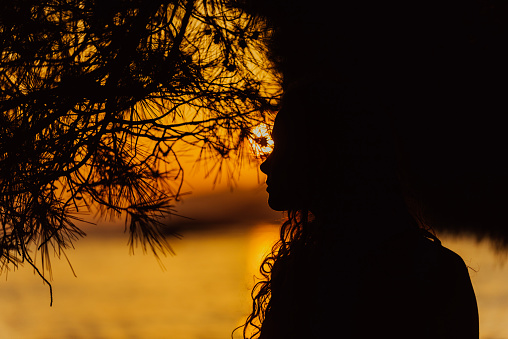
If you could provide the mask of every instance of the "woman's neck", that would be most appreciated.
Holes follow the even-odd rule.
[[[418,227],[416,222],[410,214],[402,196],[398,194],[371,195],[360,197],[348,197],[325,203],[319,204],[319,207],[311,209],[317,221],[331,224],[341,228],[343,232],[348,233],[371,234],[375,236],[381,233],[385,234],[390,233],[397,233]]]

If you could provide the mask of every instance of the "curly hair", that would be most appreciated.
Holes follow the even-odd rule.
[[[291,263],[290,258],[297,257],[302,252],[304,248],[313,242],[313,235],[316,230],[311,226],[313,219],[312,214],[307,210],[292,210],[287,212],[288,215],[280,230],[280,238],[273,246],[270,253],[264,259],[260,267],[260,272],[262,276],[262,280],[256,283],[251,293],[252,299],[252,311],[243,325],[236,329],[243,327],[243,336],[245,339],[258,337],[261,331],[261,326],[265,318],[267,312],[269,312],[271,304],[272,287],[280,280],[284,280],[288,267],[281,263]],[[251,328],[253,333],[249,336],[248,333]]]
[[[323,258],[323,253],[333,246],[333,237],[330,237],[332,231],[327,223],[315,218],[309,210],[291,210],[281,227],[279,239],[273,246],[270,253],[264,258],[260,267],[261,279],[254,287],[251,293],[252,301],[252,310],[244,324],[236,328],[233,332],[241,328],[243,329],[243,339],[250,339],[262,337],[263,324],[274,305],[281,300],[281,295],[285,293],[284,289],[288,288],[291,283],[301,278],[297,273],[303,271],[312,276],[311,269],[317,258]],[[441,243],[431,226],[419,218],[418,211],[412,209],[411,213],[416,220],[415,229],[420,235],[431,240],[437,244]],[[293,325],[303,325],[291,314],[284,314],[283,317],[289,317]],[[276,301],[272,303],[273,291],[278,297]],[[272,327],[265,334],[271,337]],[[289,308],[288,313],[299,311]],[[301,298],[306,298],[300,294],[298,302],[302,302]],[[292,327],[286,330],[300,331]],[[295,292],[300,292],[299,288],[295,288]],[[304,283],[298,287],[307,286]],[[414,205],[409,207],[418,209]],[[305,321],[305,316],[300,319]]]

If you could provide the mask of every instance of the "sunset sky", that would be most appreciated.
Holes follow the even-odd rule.
[[[181,191],[181,196],[178,201],[173,201],[175,216],[171,216],[166,223],[170,229],[183,233],[204,227],[211,228],[232,225],[249,225],[263,223],[272,223],[279,224],[283,217],[282,213],[271,210],[267,203],[268,195],[265,182],[267,176],[258,169],[263,160],[251,157],[251,160],[245,159],[240,166],[234,160],[226,161],[223,166],[231,170],[230,174],[225,170],[217,176],[217,171],[210,171],[217,163],[219,159],[199,160],[198,149],[192,148],[182,154],[181,163],[184,169],[184,181]],[[97,216],[93,213],[84,213],[84,219],[96,223],[92,225],[83,225],[85,232],[110,232],[114,228],[124,229],[124,221],[121,217],[111,221],[107,216]]]
[[[182,196],[181,201],[177,203],[175,207],[178,213],[197,220],[189,221],[174,216],[174,222],[184,224],[189,223],[189,226],[193,224],[247,222],[253,223],[262,222],[276,222],[282,218],[282,213],[273,211],[268,207],[267,200],[268,196],[265,183],[266,177],[259,169],[260,160],[249,163],[245,163],[233,180],[228,178],[224,173],[216,183],[213,175],[207,176],[204,167],[197,168],[190,162],[186,164],[186,174],[187,180],[183,187],[182,191],[191,193]]]
[[[0,339],[205,339],[229,338],[234,328],[243,324],[252,310],[252,294],[261,278],[281,287],[269,305],[273,324],[282,324],[280,334],[306,323],[278,321],[288,314],[303,314],[311,330],[333,324],[333,337],[349,333],[337,324],[354,324],[343,316],[358,308],[362,325],[387,314],[390,333],[403,322],[406,307],[397,307],[398,317],[385,310],[397,300],[411,300],[400,290],[400,277],[417,278],[404,283],[422,301],[413,281],[443,282],[418,278],[429,266],[446,262],[415,245],[417,236],[409,236],[407,250],[383,257],[386,248],[398,250],[392,241],[412,225],[396,187],[407,187],[404,198],[441,241],[464,260],[475,292],[480,317],[480,339],[508,339],[508,229],[506,222],[508,181],[504,153],[508,140],[502,112],[506,106],[504,88],[494,84],[506,78],[504,55],[495,49],[485,54],[475,37],[459,34],[466,47],[454,47],[455,27],[449,35],[442,28],[458,26],[457,4],[418,4],[404,17],[395,2],[364,7],[360,2],[344,2],[344,8],[329,11],[315,3],[259,0],[249,14],[219,5],[231,2],[181,1],[151,2],[119,0],[101,9],[101,1],[70,1],[42,3],[18,0],[0,10],[0,37],[4,47],[3,59],[6,114],[0,116],[0,144],[1,192],[7,197],[1,206],[3,226],[1,254],[21,261],[3,261],[0,291]],[[270,209],[261,163],[274,147],[270,135],[275,112],[281,105],[290,118],[279,116],[278,148],[282,157],[272,157],[263,169],[269,174],[271,206],[279,194],[286,210],[303,209],[281,229],[285,214]],[[395,187],[392,135],[397,137],[403,171]],[[430,304],[432,315],[458,287],[444,284],[448,289]],[[344,296],[368,296],[371,291],[386,298],[346,304]],[[62,222],[70,205],[69,216],[87,236],[73,238],[74,224]],[[391,126],[385,125],[384,111],[389,111]],[[395,276],[383,266],[400,267]],[[276,265],[262,260],[278,255]],[[270,277],[265,267],[278,267]],[[380,307],[365,318],[372,305]],[[307,211],[316,212],[308,221]],[[171,212],[166,219],[168,199]]]

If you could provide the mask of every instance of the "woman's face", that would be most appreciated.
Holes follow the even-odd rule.
[[[261,171],[267,175],[267,191],[269,194],[268,204],[273,210],[281,211],[293,209],[308,208],[308,203],[310,199],[312,187],[311,183],[312,179],[310,173],[308,159],[307,155],[304,149],[306,144],[302,141],[303,135],[294,130],[290,125],[288,114],[282,109],[276,117],[272,133],[272,137],[274,141],[274,147],[272,152],[264,162],[260,166]]]

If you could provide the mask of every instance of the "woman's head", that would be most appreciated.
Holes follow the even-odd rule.
[[[276,210],[291,210],[316,208],[322,201],[326,190],[323,185],[331,188],[335,185],[330,181],[332,174],[338,168],[332,163],[336,162],[339,151],[336,147],[337,139],[341,134],[335,116],[331,113],[335,111],[336,102],[330,92],[331,88],[324,82],[313,81],[297,84],[288,88],[285,92],[280,110],[276,117],[272,133],[274,144],[273,152],[261,166],[261,170],[267,175],[267,190],[269,194],[269,206]]]
[[[267,175],[267,181],[270,207],[276,210],[298,210],[305,209],[313,211],[328,209],[340,201],[358,199],[361,194],[368,199],[367,187],[372,187],[387,180],[393,182],[395,175],[395,151],[387,118],[379,108],[375,110],[366,92],[351,84],[347,87],[334,79],[315,79],[299,83],[287,89],[282,102],[281,109],[276,118],[273,130],[274,148],[273,152],[261,166],[261,170]]]

